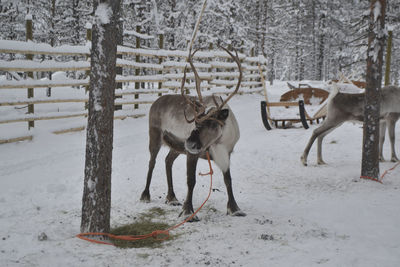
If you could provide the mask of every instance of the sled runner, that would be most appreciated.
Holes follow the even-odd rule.
[[[265,81],[263,75],[261,75],[262,82],[264,87],[265,101],[261,101],[261,115],[264,126],[268,130],[272,130],[272,125],[279,128],[279,123],[283,129],[289,124],[301,122],[304,128],[308,130],[309,126],[308,123],[313,124],[314,122],[319,123],[326,115],[326,101],[330,93],[322,89],[309,87],[305,88],[296,88],[283,94],[281,97],[279,102],[269,102],[265,85]],[[271,112],[272,109],[275,112]]]

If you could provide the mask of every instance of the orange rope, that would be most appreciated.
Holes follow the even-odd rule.
[[[377,178],[373,178],[368,176],[360,176],[361,179],[366,179],[381,183],[382,185],[382,181]]]
[[[384,176],[389,172],[393,170],[399,165],[400,165],[400,162],[397,163],[391,168],[385,171],[381,177],[382,180]]]
[[[391,168],[387,170],[381,175],[380,179],[376,178],[374,178],[367,176],[359,176],[361,177],[359,178],[372,180],[378,182],[382,184],[382,181],[385,175],[396,168],[399,164],[400,166],[400,162],[397,163]]]
[[[213,171],[210,158],[208,151],[207,150],[206,154],[209,165],[210,171],[205,174],[199,173],[200,176],[210,175],[210,187],[209,192],[207,197],[200,207],[190,216],[180,223],[169,228],[165,230],[156,230],[148,234],[140,235],[115,235],[108,233],[98,233],[94,232],[84,233],[77,234],[76,237],[80,238],[80,239],[99,244],[113,245],[115,244],[103,241],[90,238],[87,236],[100,236],[107,237],[111,239],[129,241],[134,241],[139,240],[146,239],[151,237],[157,240],[167,240],[169,237],[169,232],[179,227],[190,220],[198,213],[208,200],[211,194],[212,190],[212,179]]]

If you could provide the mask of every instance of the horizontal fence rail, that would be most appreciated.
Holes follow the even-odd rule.
[[[41,43],[0,40],[0,81],[0,126],[12,123],[30,122],[29,127],[33,126],[32,122],[37,121],[83,117],[87,116],[88,89],[90,82],[89,78],[90,66],[90,41],[86,45],[78,46],[65,45],[56,47]],[[123,69],[116,77],[116,83],[121,85],[115,91],[116,98],[114,105],[116,106],[115,119],[135,118],[145,116],[147,110],[139,107],[148,106],[154,102],[157,97],[163,94],[176,93],[181,86],[184,68],[189,67],[184,88],[189,91],[195,88],[194,75],[186,61],[187,57],[187,51],[134,48],[118,45],[117,54],[123,57],[117,59],[116,66]],[[236,63],[232,62],[231,57],[224,51],[198,51],[194,58],[194,64],[202,81],[201,87],[205,94],[228,94],[236,86],[239,75]],[[249,57],[242,53],[238,53],[242,63],[243,79],[239,93],[252,93],[262,91],[263,85],[260,78],[266,70],[264,56]],[[3,139],[0,135],[0,144],[32,139],[32,135]],[[69,111],[53,111],[54,105],[76,105]],[[82,130],[86,126],[81,126],[66,129],[52,131],[57,134]],[[67,94],[43,96],[43,90],[51,91],[52,87]],[[17,89],[28,89],[28,95],[22,96]],[[41,90],[41,96],[34,96],[36,90]],[[34,55],[32,60],[24,59],[27,55]],[[68,78],[66,73],[77,75],[68,75],[75,78]],[[52,73],[52,79],[48,78],[48,73]],[[27,109],[28,112],[17,111]],[[59,77],[55,74],[64,73]],[[48,105],[53,108],[43,108]],[[13,60],[4,60],[9,57]]]

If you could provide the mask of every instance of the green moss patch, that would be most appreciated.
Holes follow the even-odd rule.
[[[115,228],[111,230],[111,234],[118,235],[143,235],[151,233],[156,230],[163,230],[167,229],[171,226],[166,223],[152,221],[155,220],[160,220],[165,221],[166,211],[158,207],[154,207],[144,213],[140,213],[138,217],[135,222]],[[148,238],[134,241],[115,240],[111,240],[115,246],[122,248],[138,248],[145,247],[154,248],[162,246],[163,240],[158,240],[152,237]],[[175,236],[170,234],[168,240],[174,239]],[[161,239],[165,236],[160,236]]]

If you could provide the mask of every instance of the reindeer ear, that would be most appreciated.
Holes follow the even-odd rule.
[[[223,121],[225,121],[229,115],[229,109],[222,109],[222,110],[218,112],[217,119]]]

